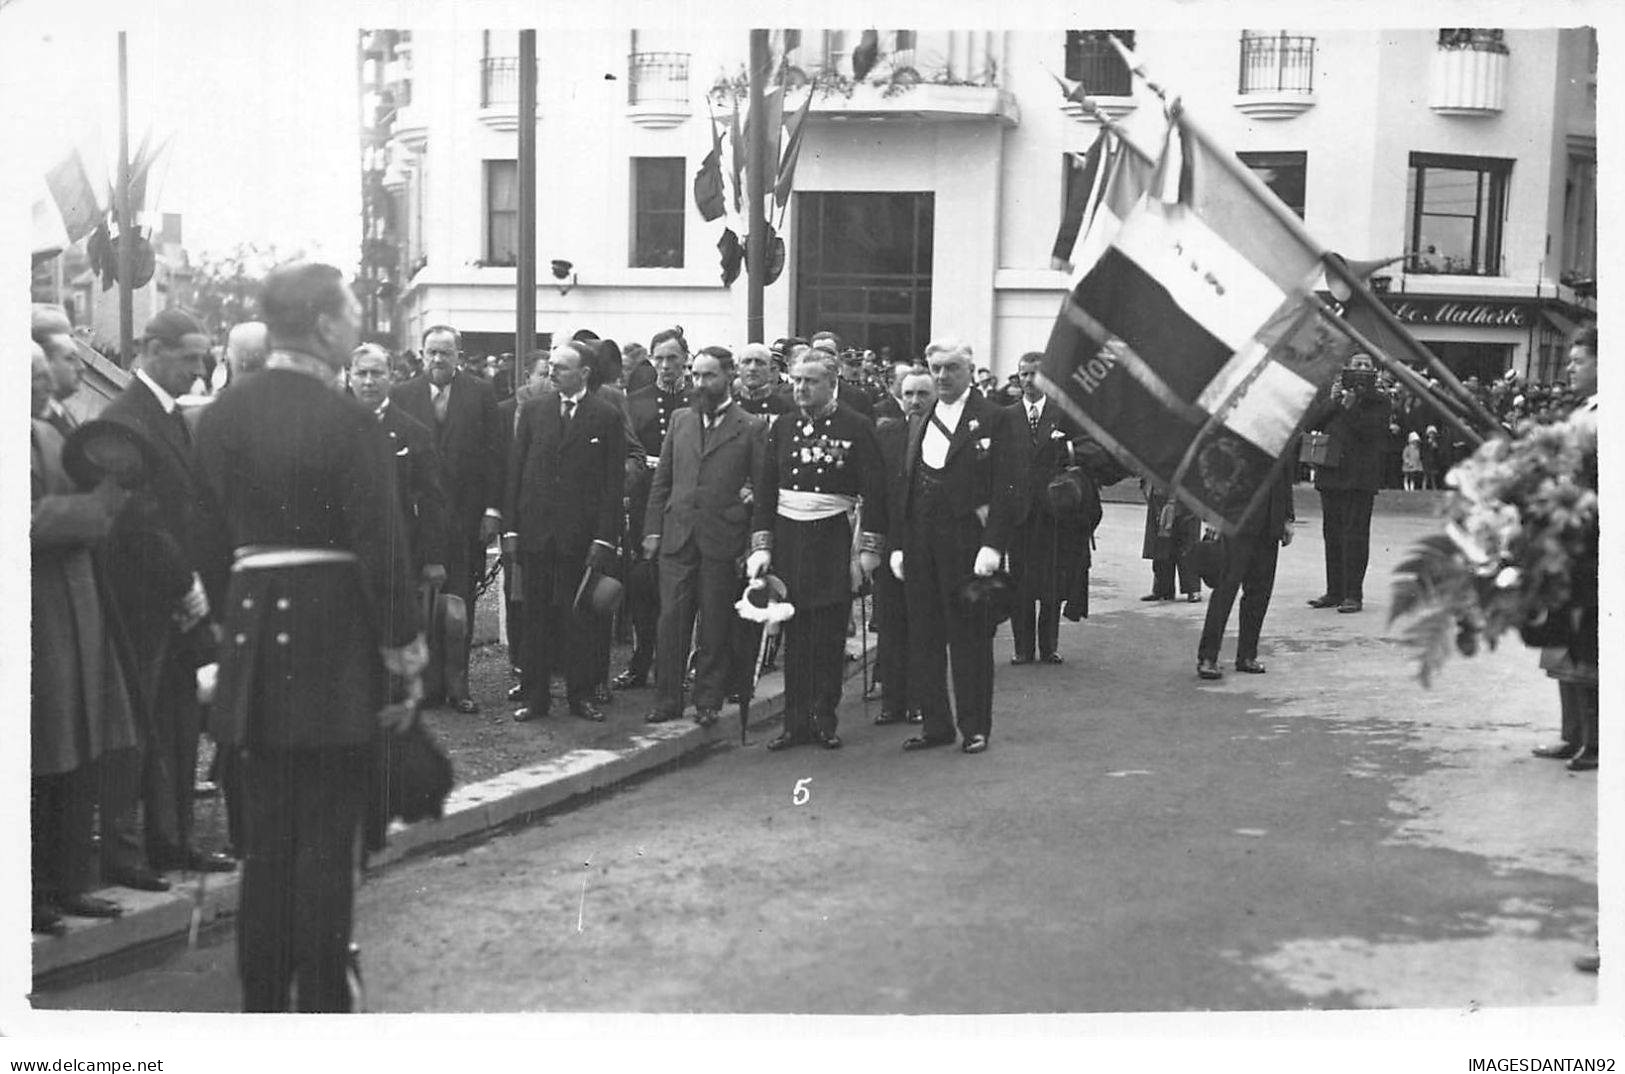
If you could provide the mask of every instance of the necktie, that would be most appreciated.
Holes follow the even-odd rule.
[[[569,423],[573,415],[573,411],[575,406],[575,401],[567,398],[562,400],[562,417],[565,424]]]
[[[435,388],[434,393],[433,405],[437,422],[442,424],[446,421],[449,401],[449,385]]]
[[[183,443],[190,447],[192,440],[190,428],[186,420],[178,408],[170,412],[169,418],[174,424]]]
[[[1029,426],[1032,433],[1036,434],[1040,419],[1040,409],[1035,403],[1029,407]]]

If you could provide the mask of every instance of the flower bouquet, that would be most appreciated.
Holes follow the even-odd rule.
[[[1507,629],[1518,630],[1533,642],[1566,642],[1570,636],[1563,621],[1573,619],[1581,602],[1595,603],[1598,514],[1598,494],[1578,479],[1588,454],[1595,458],[1595,432],[1566,423],[1542,424],[1527,422],[1513,439],[1491,438],[1448,473],[1445,483],[1453,490],[1444,509],[1445,531],[1420,542],[1397,570],[1390,621],[1414,615],[1403,640],[1417,650],[1420,680],[1427,686],[1448,657],[1452,643],[1465,657],[1494,646]]]

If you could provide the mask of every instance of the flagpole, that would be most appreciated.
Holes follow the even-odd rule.
[[[768,33],[767,29],[752,29],[750,35],[748,124],[749,130],[746,173],[748,211],[748,231],[746,251],[747,291],[747,342],[762,342],[764,338],[764,282],[769,251],[765,208],[767,157],[767,134],[765,119],[765,77],[770,61]]]
[[[117,276],[119,292],[120,343],[120,361],[124,368],[129,368],[134,360],[133,311],[134,239],[129,201],[130,185],[127,50],[127,33],[121,29],[118,34],[118,74],[119,152],[116,195],[116,214],[119,233],[117,253]]]
[[[1164,103],[1171,121],[1175,121],[1194,138],[1290,232],[1308,249],[1315,252],[1322,265],[1391,319],[1393,314],[1372,297],[1363,282],[1352,274],[1338,256],[1327,250],[1310,234],[1300,218],[1280,204],[1272,191],[1231,153],[1220,146],[1190,114],[1184,111],[1180,98],[1170,100],[1166,90],[1150,78],[1143,63],[1113,35],[1108,37],[1127,65]],[[1346,321],[1333,315],[1340,329],[1422,397],[1429,398],[1434,394],[1414,371],[1375,344]],[[1407,339],[1407,344],[1457,397],[1468,405],[1471,414],[1493,430],[1502,430],[1499,423],[1432,353]],[[1476,444],[1484,438],[1455,417],[1455,411],[1443,406],[1437,408],[1441,415]],[[1394,317],[1392,326],[1403,341],[1409,334]],[[1317,307],[1328,313],[1330,308],[1316,296]]]
[[[518,386],[523,378],[527,361],[535,347],[536,281],[536,105],[537,89],[536,32],[533,28],[519,31],[518,114],[518,239],[516,285],[516,323],[514,385]]]

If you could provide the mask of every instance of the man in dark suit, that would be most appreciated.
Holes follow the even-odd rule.
[[[1046,492],[1050,481],[1081,461],[1078,453],[1090,446],[1087,437],[1070,437],[1062,424],[1059,409],[1049,403],[1036,378],[1044,357],[1039,351],[1022,355],[1017,368],[1022,391],[1019,420],[1028,435],[1027,510],[1019,522],[1010,551],[1010,571],[1017,593],[1011,623],[1014,646],[1012,665],[1064,663],[1058,651],[1058,632],[1062,603],[1081,592],[1086,602],[1091,521],[1078,512],[1058,517]],[[1092,475],[1080,472],[1080,480],[1093,481]]]
[[[1315,488],[1321,493],[1325,550],[1326,589],[1322,595],[1308,602],[1312,608],[1334,607],[1341,613],[1357,613],[1363,609],[1363,585],[1369,559],[1371,517],[1376,491],[1381,487],[1383,447],[1390,419],[1390,404],[1375,384],[1375,363],[1368,354],[1352,354],[1335,390],[1308,427],[1324,429],[1328,435],[1328,463],[1316,468]]]
[[[676,412],[688,406],[688,367],[690,359],[687,341],[676,328],[661,331],[652,338],[649,358],[656,375],[654,382],[627,393],[626,402],[634,433],[644,453],[645,465],[641,471],[633,469],[627,484],[628,531],[641,537],[654,469]],[[627,668],[611,682],[616,689],[633,689],[645,686],[656,656],[660,608],[658,590],[635,585],[627,592],[628,612],[633,627],[634,649]]]
[[[501,526],[505,431],[501,425],[494,388],[483,379],[460,371],[460,334],[452,327],[437,324],[423,334],[424,374],[392,389],[392,402],[434,432],[448,494],[445,546],[446,594],[462,598],[472,623],[476,587],[485,567],[485,550]],[[447,697],[446,702],[459,713],[476,713],[479,707],[469,696]],[[447,681],[466,682],[466,648],[459,674],[447,673]]]
[[[427,656],[393,464],[373,413],[343,393],[337,379],[356,343],[360,309],[339,271],[323,264],[297,264],[274,269],[264,282],[261,303],[272,346],[264,371],[245,375],[208,407],[199,423],[197,439],[204,481],[222,506],[217,547],[233,548],[215,717],[222,747],[238,750],[243,770],[246,855],[237,920],[238,962],[245,1012],[287,1011],[295,984],[300,1012],[348,1012],[353,890],[372,793],[379,736],[413,722]]]
[[[1259,638],[1275,580],[1279,548],[1292,543],[1294,515],[1291,480],[1293,462],[1282,464],[1276,480],[1271,484],[1266,501],[1254,510],[1238,533],[1223,538],[1223,572],[1211,596],[1197,652],[1197,668],[1200,678],[1214,680],[1223,677],[1217,662],[1223,635],[1237,592],[1241,592],[1240,622],[1234,666],[1239,673],[1262,674],[1266,669],[1257,659]],[[1283,457],[1294,461],[1298,455],[1295,441]]]
[[[732,609],[741,588],[740,564],[748,545],[751,509],[746,498],[763,469],[767,420],[746,412],[728,392],[735,373],[731,355],[708,348],[696,356],[690,369],[692,406],[677,411],[661,449],[644,518],[643,555],[659,556],[660,608],[655,707],[646,718],[651,724],[681,717],[687,657],[697,615],[699,634],[693,697],[701,726],[714,724],[728,692],[733,634],[744,626]]]
[[[910,634],[904,584],[887,569],[874,574],[875,614],[877,633],[877,675],[880,682],[882,707],[874,722],[879,725],[920,721],[917,707],[911,702],[908,687],[909,642]],[[886,472],[889,518],[899,518],[904,502],[904,471],[911,421],[922,420],[937,396],[932,376],[923,369],[903,375],[899,386],[901,406],[898,416],[880,419],[875,430]]]
[[[548,357],[550,377],[556,389],[521,406],[509,465],[507,505],[522,576],[525,653],[521,659],[524,705],[512,717],[519,723],[547,716],[551,673],[555,668],[565,675],[569,710],[575,716],[597,722],[604,718],[590,699],[595,677],[591,631],[575,626],[572,606],[585,569],[606,570],[613,562],[619,540],[626,453],[622,415],[610,404],[589,391],[584,356],[578,344],[568,343],[554,349]]]
[[[886,368],[890,378],[886,385],[886,390],[875,403],[874,412],[877,422],[887,419],[895,419],[904,417],[907,408],[903,396],[903,382],[906,377],[917,370],[924,372],[924,368],[908,361],[895,361]]]
[[[222,599],[226,575],[208,542],[212,539],[211,508],[192,449],[192,433],[176,402],[200,373],[210,339],[195,318],[178,308],[157,313],[145,327],[133,378],[100,416],[128,427],[151,445],[157,464],[147,486],[153,508],[138,526],[121,530],[111,550],[111,569],[120,616],[136,649],[142,689],[151,717],[140,779],[148,863],[159,872],[175,869],[231,871],[234,863],[220,855],[200,852],[192,844],[195,777],[202,712],[196,697],[196,669],[213,659],[205,622],[211,602]],[[117,831],[103,855],[110,874],[137,887],[155,887],[133,859],[133,796],[111,788],[104,800]],[[180,578],[191,575],[191,587],[177,597],[159,577],[150,549],[160,544],[174,550]]]
[[[376,344],[366,344],[354,350],[349,363],[349,383],[355,398],[374,413],[396,466],[397,480],[410,539],[411,561],[421,583],[430,586],[445,583],[445,494],[439,457],[431,430],[389,401],[389,354]]]
[[[914,751],[954,743],[956,714],[964,752],[974,754],[987,749],[992,715],[994,625],[985,601],[959,610],[954,594],[971,578],[991,576],[998,568],[1025,511],[1028,441],[1019,410],[998,405],[971,391],[972,362],[970,346],[957,341],[939,341],[927,347],[926,358],[939,394],[926,418],[912,422],[905,468],[902,517],[893,527],[890,566],[904,584],[911,630],[910,696],[925,718],[921,735],[907,740],[903,748]],[[954,715],[950,715],[946,682],[949,649],[952,653]]]
[[[831,363],[837,374],[835,400],[860,414],[872,423],[874,419],[874,402],[862,380],[861,356],[855,351],[848,351],[846,359],[842,357],[840,338],[833,332],[821,331],[814,334],[811,341],[811,349],[818,352],[817,356]],[[800,357],[793,357],[792,362],[797,361]]]
[[[754,490],[751,544],[746,573],[755,579],[775,565],[796,614],[784,623],[785,731],[766,746],[774,751],[813,742],[831,750],[842,747],[837,731],[837,710],[841,696],[845,633],[853,594],[878,566],[887,525],[884,469],[871,421],[835,400],[836,371],[826,355],[811,350],[791,369],[798,410],[778,416],[770,429],[763,477]],[[861,499],[862,505],[856,543],[850,518]]]

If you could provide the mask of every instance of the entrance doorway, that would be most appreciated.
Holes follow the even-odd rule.
[[[795,333],[805,339],[821,329],[838,333],[844,345],[875,350],[887,345],[897,358],[921,356],[930,334],[934,195],[928,192],[890,193],[811,192],[798,194]]]

